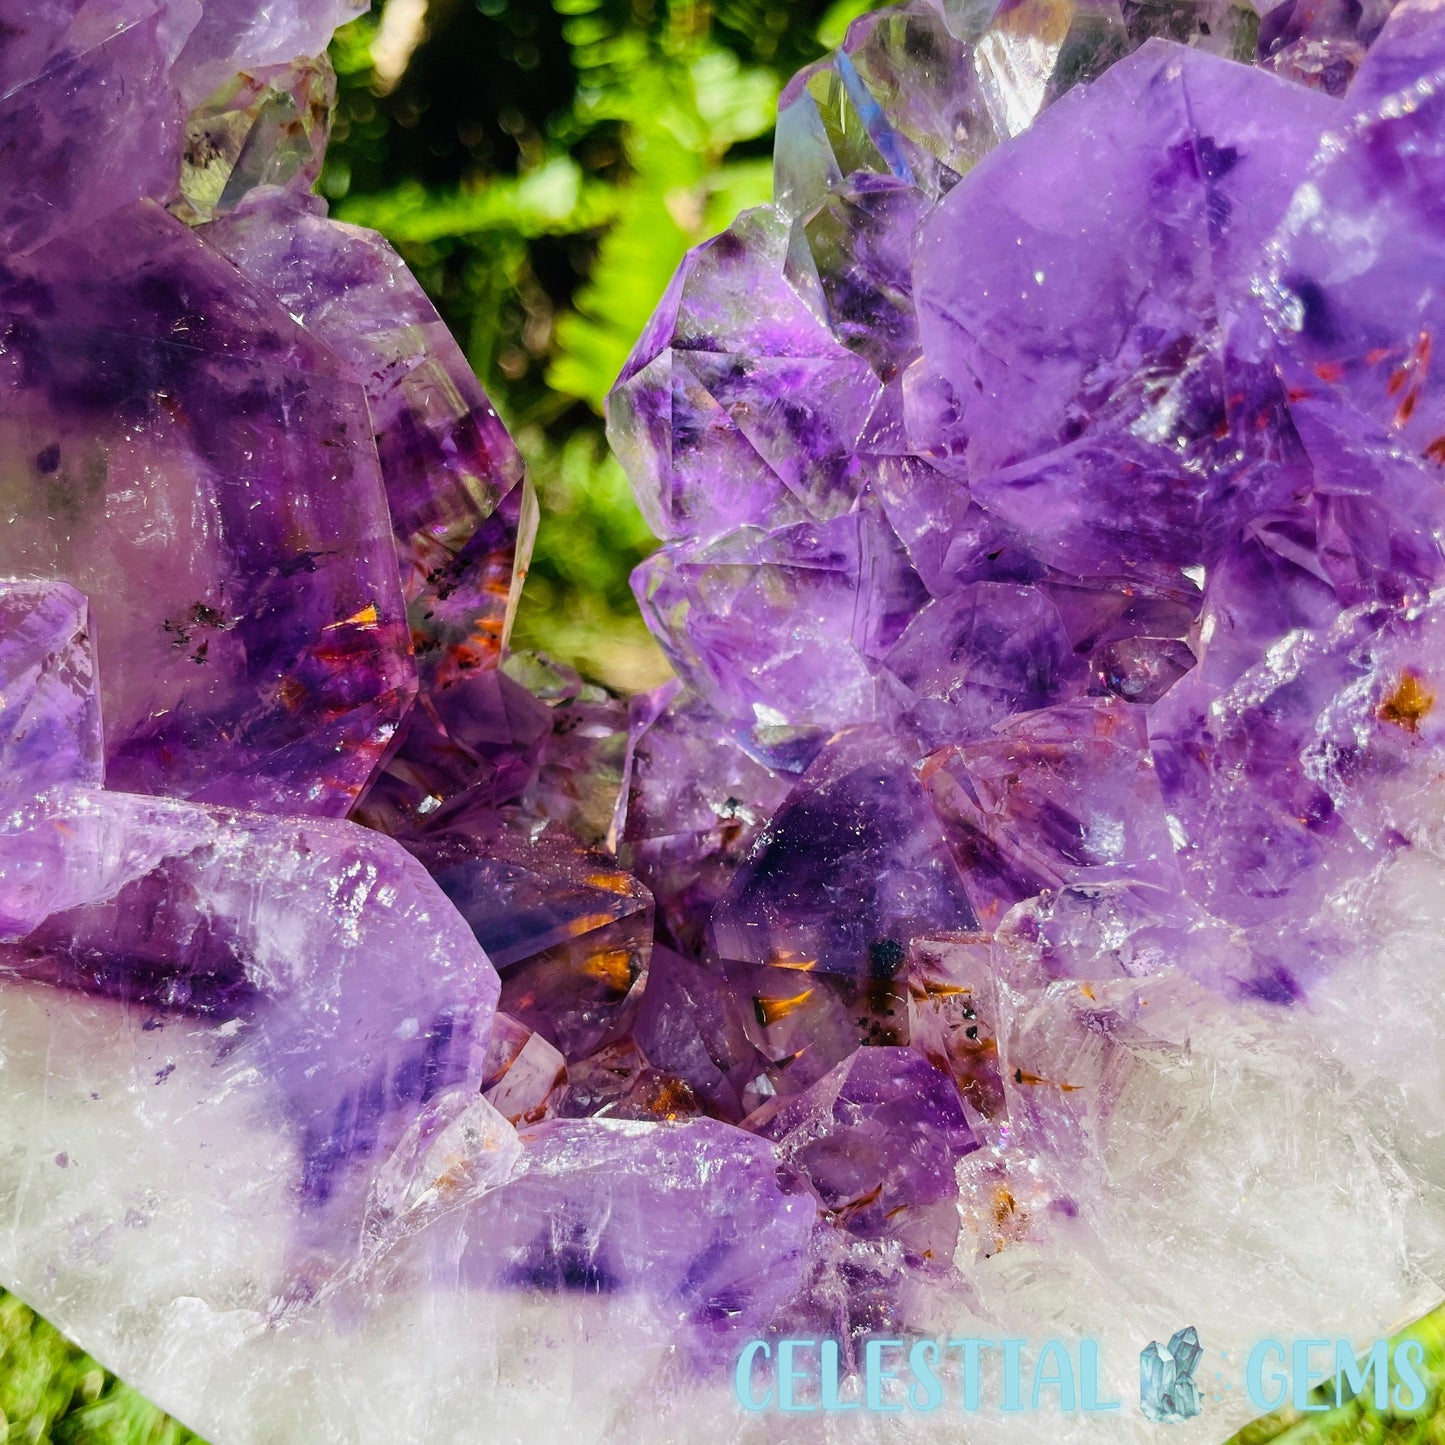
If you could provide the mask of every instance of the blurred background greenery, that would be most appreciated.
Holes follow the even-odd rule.
[[[542,502],[542,526],[516,630],[518,645],[536,646],[625,691],[648,686],[667,672],[630,599],[627,574],[654,545],[603,435],[602,399],[687,247],[727,225],[738,210],[770,199],[772,129],[778,92],[791,73],[832,46],[871,0],[388,0],[340,32],[332,49],[340,86],[335,131],[321,187],[337,217],[380,229],[401,252],[433,297],[525,454]],[[183,1445],[197,1440],[12,1298],[0,1291],[0,1443],[15,1445]],[[1351,1445],[1375,1442],[1445,1445],[1445,1407],[1437,1384],[1425,1411],[1410,1419],[1381,1415],[1357,1402],[1323,1415],[1278,1414],[1251,1426],[1230,1445]],[[1445,1311],[1416,1325],[1437,1375],[1445,1373]]]

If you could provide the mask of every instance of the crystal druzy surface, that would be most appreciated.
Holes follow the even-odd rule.
[[[865,16],[781,98],[775,197],[685,259],[610,398],[609,431],[662,547],[636,574],[638,600],[678,677],[628,700],[507,642],[537,514],[515,448],[421,288],[380,236],[332,221],[313,195],[334,90],[323,47],[349,5],[0,0],[0,1279],[217,1445],[299,1441],[876,1439],[870,1414],[746,1414],[731,1393],[737,1352],[752,1338],[834,1340],[845,1402],[871,1337],[1096,1338],[1111,1414],[1049,1417],[1051,1439],[1222,1439],[1249,1404],[1212,1388],[1213,1361],[1266,1337],[1370,1338],[1445,1293],[1439,1140],[1445,863],[1445,408],[1433,366],[1445,234],[1445,8],[1415,0],[1369,6],[910,1]],[[984,1412],[968,1439],[1035,1440],[1039,1420]],[[892,1417],[900,1433],[958,1439],[954,1411]]]

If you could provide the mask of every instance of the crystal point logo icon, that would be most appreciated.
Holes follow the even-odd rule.
[[[1140,1353],[1140,1406],[1147,1418],[1158,1423],[1176,1423],[1198,1416],[1202,1409],[1202,1395],[1192,1375],[1203,1355],[1196,1328],[1189,1326],[1175,1332],[1165,1348],[1152,1340]]]

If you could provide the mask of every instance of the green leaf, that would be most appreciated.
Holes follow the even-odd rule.
[[[569,157],[556,156],[532,172],[516,178],[493,178],[471,190],[436,195],[413,183],[375,196],[347,196],[333,207],[337,218],[378,230],[396,244],[421,243],[493,230],[506,230],[525,237],[579,234],[609,223],[619,213],[619,200],[612,187],[585,179],[578,164]]]
[[[875,0],[836,0],[826,12],[817,29],[817,39],[824,50],[835,49],[842,45],[849,25],[862,15],[879,7]]]

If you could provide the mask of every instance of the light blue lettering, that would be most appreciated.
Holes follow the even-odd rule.
[[[1363,1395],[1367,1380],[1373,1375],[1373,1397],[1375,1410],[1386,1410],[1389,1400],[1389,1363],[1387,1343],[1382,1340],[1375,1342],[1363,1360],[1362,1366],[1358,1364],[1349,1342],[1341,1340],[1336,1342],[1335,1387],[1335,1405],[1342,1404],[1345,1399]]]
[[[1099,1372],[1098,1345],[1096,1341],[1085,1339],[1080,1344],[1080,1388],[1082,1409],[1087,1412],[1116,1410],[1121,1408],[1121,1401],[1100,1401],[1099,1396]]]
[[[861,1407],[861,1402],[856,1399],[842,1400],[839,1395],[839,1385],[841,1377],[838,1341],[828,1338],[821,1343],[821,1407],[823,1411],[853,1410]]]
[[[1023,1409],[1021,1398],[1021,1353],[1027,1341],[1020,1339],[1006,1339],[1001,1342],[1004,1353],[1004,1389],[1001,1410],[1007,1412],[1017,1412]]]
[[[1265,1340],[1257,1343],[1250,1352],[1246,1368],[1246,1387],[1251,1402],[1258,1411],[1266,1412],[1278,1408],[1284,1401],[1288,1392],[1289,1382],[1287,1375],[1279,1371],[1274,1372],[1270,1378],[1277,1388],[1272,1394],[1266,1395],[1264,1387],[1264,1368],[1266,1356],[1275,1355],[1282,1366],[1286,1358],[1284,1348],[1277,1340]]]
[[[771,1357],[770,1346],[763,1340],[753,1340],[744,1347],[739,1357],[735,1373],[735,1391],[740,1404],[745,1409],[754,1412],[764,1410],[772,1399],[771,1386],[760,1401],[752,1391],[752,1374],[754,1361],[759,1353],[766,1359]]]
[[[913,1409],[920,1412],[928,1412],[938,1409],[943,1400],[943,1389],[932,1367],[939,1361],[941,1351],[937,1343],[931,1340],[921,1339],[914,1343],[909,1353],[909,1367],[914,1379],[909,1398]]]
[[[901,1402],[884,1403],[881,1386],[885,1380],[889,1381],[897,1379],[896,1370],[884,1370],[882,1366],[882,1352],[885,1347],[902,1349],[902,1340],[869,1339],[865,1346],[865,1382],[867,1406],[870,1411],[901,1411],[904,1407]]]
[[[817,1407],[811,1402],[797,1400],[794,1391],[795,1384],[809,1379],[808,1371],[794,1369],[794,1356],[796,1351],[814,1348],[816,1342],[812,1340],[799,1340],[785,1339],[779,1342],[777,1354],[778,1368],[778,1397],[780,1410],[795,1412],[810,1412]]]
[[[980,1353],[983,1348],[991,1348],[995,1342],[987,1339],[969,1338],[948,1340],[948,1349],[962,1349],[963,1377],[960,1407],[967,1412],[975,1412],[979,1409],[980,1397]]]
[[[1293,1376],[1293,1406],[1301,1412],[1320,1412],[1331,1408],[1326,1400],[1311,1404],[1310,1395],[1313,1387],[1328,1377],[1325,1371],[1312,1369],[1310,1362],[1310,1350],[1329,1348],[1330,1341],[1317,1339],[1301,1339],[1293,1342],[1292,1354]]]
[[[1031,1402],[1033,1410],[1039,1410],[1042,1391],[1048,1386],[1058,1389],[1058,1408],[1063,1413],[1072,1413],[1076,1407],[1076,1392],[1072,1360],[1065,1346],[1057,1340],[1047,1340],[1042,1347],[1034,1374]],[[1052,1364],[1053,1374],[1045,1374],[1046,1364]]]
[[[1418,1370],[1424,1359],[1424,1347],[1419,1341],[1405,1340],[1396,1346],[1393,1357],[1395,1372],[1399,1380],[1392,1395],[1395,1409],[1403,1413],[1418,1411],[1424,1405],[1427,1395],[1427,1388]],[[1408,1395],[1404,1392],[1408,1386]]]

